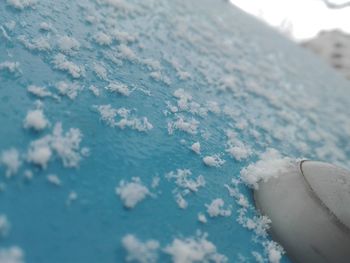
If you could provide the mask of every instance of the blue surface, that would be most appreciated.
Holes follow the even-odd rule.
[[[123,262],[126,254],[121,244],[121,238],[130,232],[141,240],[156,239],[164,247],[177,237],[194,236],[197,230],[208,233],[208,239],[232,262],[255,262],[251,252],[256,250],[267,258],[262,242],[271,239],[260,237],[254,242],[255,233],[241,226],[237,221],[239,207],[224,187],[233,178],[239,178],[240,170],[258,159],[258,154],[271,147],[290,157],[305,157],[346,165],[350,154],[349,135],[349,83],[308,53],[224,1],[130,1],[127,6],[114,8],[102,1],[49,1],[43,0],[32,6],[19,11],[2,0],[0,4],[0,23],[11,39],[0,36],[0,61],[20,61],[20,71],[14,74],[0,69],[0,151],[15,147],[22,155],[22,166],[16,175],[10,178],[2,176],[0,180],[6,187],[0,194],[0,213],[5,214],[11,223],[11,230],[8,236],[0,240],[0,247],[19,246],[24,252],[26,262],[85,262]],[[50,133],[55,122],[62,122],[64,130],[79,128],[84,136],[80,146],[90,148],[90,155],[82,159],[77,168],[65,168],[57,156],[53,157],[46,170],[25,161],[29,142]],[[174,113],[163,114],[167,107],[166,100],[176,106],[176,98],[172,95],[179,87],[189,92],[195,102],[204,105],[210,100],[217,102],[222,110],[229,108],[234,115],[209,113],[205,117],[183,111],[182,116],[197,119],[200,123],[196,135],[177,130],[171,135],[168,131],[168,122],[176,120]],[[27,85],[45,86],[56,95],[55,84],[61,80],[77,82],[83,88],[73,101],[62,95],[60,100],[49,98],[43,99],[45,114],[52,126],[38,133],[23,128],[23,120],[37,98],[27,92]],[[102,121],[92,105],[110,104],[115,108],[134,109],[134,116],[146,116],[154,128],[147,132],[111,127]],[[129,180],[136,175],[149,189],[154,176],[160,176],[160,186],[153,191],[157,196],[147,198],[132,209],[126,209],[114,190],[122,179]],[[176,185],[164,177],[168,172],[188,168],[194,176],[203,175],[207,185],[196,193],[187,195],[188,208],[183,210],[177,206],[172,192]],[[80,42],[80,50],[66,57],[77,64],[85,66],[85,75],[75,80],[67,73],[54,68],[52,61],[57,52],[57,36],[70,35]],[[120,64],[112,63],[102,52],[109,51],[116,55],[120,42],[116,40],[109,46],[99,46],[92,38],[99,31],[112,32],[111,27],[137,36],[137,41],[127,44],[136,54],[136,61],[120,56]],[[225,133],[227,129],[236,131],[240,140],[251,147],[255,153],[245,160],[236,161],[225,152],[227,139]],[[206,205],[216,198],[221,198],[232,207],[232,217],[208,218],[208,224],[198,223],[197,214],[206,211]],[[105,91],[108,81],[99,79],[92,70],[94,62],[101,62],[107,68],[110,81],[116,80],[134,89],[128,97]],[[41,36],[48,37],[52,50],[45,52],[25,48],[17,38],[23,34],[29,39]],[[141,63],[142,59],[152,59],[160,62],[162,75],[171,81],[157,81],[149,75],[153,70]],[[226,163],[218,168],[206,167],[201,160],[205,155],[221,154]],[[170,61],[174,57],[192,77],[182,81]],[[62,181],[61,188],[49,184],[45,176],[49,174],[56,174]],[[189,148],[196,140],[201,143],[201,156],[194,154]],[[38,29],[41,22],[49,22],[56,30],[46,32]],[[78,194],[78,199],[67,206],[66,199],[71,190]],[[84,19],[89,13],[97,17],[99,22],[90,25]],[[34,178],[28,182],[22,175],[27,168],[34,172]],[[93,84],[101,90],[101,96],[96,97],[87,88]],[[252,202],[251,190],[242,184],[239,189]],[[159,251],[159,262],[170,262],[170,256]],[[13,19],[17,24],[13,30],[6,28],[5,24]],[[309,132],[315,132],[320,138],[314,139]],[[5,175],[5,166],[0,166],[0,173]],[[247,215],[254,216],[256,212],[252,208]],[[229,77],[235,81],[223,85]],[[140,88],[151,92],[150,96],[142,92]],[[243,121],[248,122],[242,129],[239,124]],[[281,262],[290,262],[285,255]],[[260,135],[254,138],[253,130]]]

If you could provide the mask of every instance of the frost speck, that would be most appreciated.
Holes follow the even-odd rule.
[[[93,106],[100,114],[102,122],[103,121],[107,124],[112,127],[118,127],[122,129],[126,128],[126,127],[142,132],[146,132],[152,129],[153,129],[153,125],[150,123],[146,117],[139,118],[133,117],[130,110],[123,108],[116,109],[111,107],[112,106],[108,104],[108,105]],[[116,120],[117,117],[119,117],[119,120]]]
[[[80,47],[80,43],[74,38],[69,36],[60,36],[57,41],[57,44],[60,51],[67,54],[70,54],[75,51],[78,51]]]
[[[66,71],[68,73],[74,78],[79,78],[83,76],[84,74],[84,68],[81,66],[76,65],[76,64],[71,61],[68,60],[65,55],[64,55],[60,53],[56,55],[55,55],[53,60],[52,61],[54,68],[58,69],[62,71]]]
[[[158,241],[154,240],[148,240],[144,242],[141,241],[133,235],[132,234],[128,234],[122,238],[122,244],[127,253],[126,261],[129,262],[150,263],[154,263],[157,262],[158,258],[158,250],[160,246]]]
[[[131,182],[127,182],[123,180],[120,182],[118,187],[116,187],[115,191],[117,195],[121,198],[123,202],[125,207],[130,208],[134,208],[137,204],[138,203],[147,197],[150,193],[147,187],[143,185],[139,177],[133,177]]]
[[[196,142],[192,144],[191,149],[191,150],[197,154],[201,154],[200,153],[201,146],[199,142]]]
[[[7,4],[19,10],[22,10],[29,7],[33,6],[36,2],[36,0],[7,0]]]
[[[11,149],[3,151],[1,154],[0,163],[6,167],[6,174],[5,172],[6,177],[10,177],[15,174],[16,174],[18,170],[21,165],[21,162],[19,153],[15,148],[11,148]]]
[[[207,223],[207,219],[205,215],[206,214],[200,213],[198,213],[198,221],[204,224]]]
[[[63,81],[61,81],[57,83],[55,87],[59,92],[62,95],[64,95],[68,97],[69,99],[74,100],[77,96],[79,92],[82,88],[76,83],[70,83]]]
[[[46,128],[48,124],[48,120],[46,119],[42,110],[41,109],[38,109],[29,111],[28,112],[24,121],[24,127],[27,128],[33,129],[38,131],[42,130]]]
[[[198,121],[194,119],[186,120],[182,117],[180,115],[176,121],[168,123],[168,132],[169,134],[173,134],[174,130],[180,130],[186,132],[190,134],[196,134],[197,132],[198,127],[199,123]]]
[[[207,240],[207,234],[200,235],[200,233],[195,237],[191,237],[183,239],[175,238],[171,244],[164,248],[164,252],[170,255],[174,263],[192,263],[197,262],[208,263],[210,262],[223,263],[228,261],[227,257],[223,255],[218,253],[215,245],[211,242]]]
[[[0,239],[6,236],[10,230],[10,223],[6,215],[2,214],[0,214]]]
[[[200,175],[195,179],[191,178],[192,174],[190,170],[186,169],[177,169],[177,171],[175,172],[171,172],[166,175],[166,178],[170,180],[175,178],[175,182],[178,187],[185,189],[187,189],[193,192],[197,192],[200,187],[204,187],[205,185],[205,181],[204,176]]]
[[[8,71],[9,73],[13,73],[20,72],[20,64],[19,62],[5,61],[0,63],[0,70],[4,71]]]
[[[61,181],[57,175],[51,174],[47,176],[47,181],[52,184],[56,186],[60,186],[62,185]]]
[[[128,96],[130,95],[130,91],[127,85],[117,82],[111,82],[106,88],[105,86],[106,90],[107,90],[111,92],[115,92],[119,94],[124,96]]]
[[[28,161],[40,166],[45,169],[53,153],[55,153],[59,156],[63,163],[64,167],[77,167],[81,159],[80,149],[80,143],[82,138],[82,134],[80,130],[75,128],[71,128],[65,134],[63,131],[62,124],[58,122],[54,126],[52,134],[44,136],[44,137],[37,140],[31,142],[27,155]]]
[[[215,155],[211,156],[205,156],[203,159],[204,164],[210,167],[219,167],[225,163],[225,161],[221,159],[218,155]]]
[[[224,209],[224,202],[222,199],[218,198],[216,199],[215,199],[209,204],[210,205],[206,204],[207,209],[207,213],[208,213],[210,217],[214,217],[221,216],[227,217],[231,215],[231,210],[229,209]]]

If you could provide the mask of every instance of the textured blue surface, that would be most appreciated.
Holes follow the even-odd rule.
[[[11,223],[11,230],[7,237],[0,239],[0,247],[18,246],[23,250],[26,262],[85,262],[123,262],[126,254],[121,244],[122,237],[130,233],[142,240],[155,239],[164,247],[177,237],[193,237],[198,229],[209,234],[208,238],[230,262],[255,262],[251,252],[257,251],[266,257],[266,253],[261,243],[270,239],[260,237],[258,242],[254,241],[255,233],[241,226],[237,221],[239,207],[223,186],[239,176],[241,169],[258,159],[258,154],[271,147],[287,156],[326,160],[345,166],[350,154],[348,117],[350,101],[348,83],[308,53],[224,1],[132,1],[125,5],[120,1],[41,1],[20,11],[4,1],[0,2],[0,25],[10,38],[0,35],[0,61],[19,61],[21,72],[0,71],[0,151],[15,147],[21,153],[22,167],[12,178],[0,177],[4,189],[0,194],[0,213],[5,214]],[[63,129],[79,128],[84,136],[80,146],[90,148],[90,155],[82,159],[77,167],[66,168],[55,154],[45,170],[26,161],[26,155],[29,143],[50,133],[55,122],[62,122]],[[168,123],[177,119],[175,114],[167,111],[167,102],[177,105],[173,92],[180,88],[191,94],[195,102],[204,105],[209,101],[217,101],[222,113],[199,116],[187,111],[180,113],[187,118],[196,118],[200,123],[196,135],[177,130],[171,135],[168,131]],[[28,110],[34,109],[36,97],[26,91],[28,85],[46,86],[52,93],[59,94],[54,85],[59,81],[76,82],[82,89],[74,100],[62,95],[61,99],[43,98],[44,112],[51,126],[43,131],[35,132],[23,128],[23,121]],[[129,128],[110,127],[102,121],[94,106],[106,104],[132,109],[135,116],[145,116],[154,128],[143,133]],[[145,199],[132,209],[126,209],[114,190],[121,180],[138,176],[149,189],[154,176],[160,176],[160,187],[150,190],[156,195]],[[173,191],[175,184],[164,177],[168,172],[186,168],[191,170],[194,176],[203,175],[207,186],[185,197],[188,203],[187,209],[180,209],[175,201]],[[54,68],[53,57],[58,53],[57,38],[64,35],[73,36],[80,44],[80,49],[66,58],[85,68],[84,75],[76,79],[66,72]],[[136,53],[136,59],[119,54],[120,40],[114,40],[112,44],[104,46],[96,44],[93,36],[100,31],[111,33],[113,28],[137,36],[136,41],[125,44]],[[225,152],[227,140],[225,133],[228,129],[235,131],[240,139],[254,151],[246,160],[237,161]],[[209,218],[207,224],[198,223],[197,214],[206,211],[206,205],[216,198],[221,198],[232,207],[232,216]],[[49,40],[52,49],[47,51],[29,50],[19,40],[19,35],[25,35],[29,40],[42,36]],[[103,89],[114,79],[134,89],[128,97]],[[201,158],[218,153],[226,162],[220,167],[206,167]],[[103,63],[108,72],[108,81],[99,79],[92,69],[95,62]],[[174,57],[191,77],[184,80],[180,78],[175,66],[170,61]],[[48,183],[46,178],[47,174],[56,174],[63,183],[59,188]],[[143,63],[144,59],[152,59],[160,63],[161,70],[152,69]],[[189,148],[196,141],[201,142],[201,156],[194,154]],[[252,202],[251,190],[242,184],[239,190]],[[92,84],[100,89],[101,95],[97,98],[87,89]],[[40,30],[40,22],[48,22],[56,30],[46,31]],[[113,64],[104,51],[119,55],[119,61]],[[22,176],[27,168],[35,174],[30,182]],[[159,262],[170,262],[170,256],[159,251]],[[79,196],[68,206],[67,198],[72,190]],[[149,74],[155,71],[161,73],[165,81],[154,79]],[[97,17],[98,22],[90,24],[85,19],[89,14]],[[4,24],[15,20],[16,26],[11,30]],[[5,175],[6,167],[0,166],[0,173]],[[254,216],[256,212],[252,208],[247,215]],[[289,262],[286,256],[281,262]]]

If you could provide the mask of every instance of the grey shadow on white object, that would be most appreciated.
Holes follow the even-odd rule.
[[[282,245],[293,262],[304,263],[350,263],[350,172],[336,166],[326,163],[315,161],[301,161],[292,169],[280,175],[265,182],[259,181],[259,188],[254,191],[254,198],[257,209],[264,215],[268,216],[272,222],[270,232],[273,239]]]

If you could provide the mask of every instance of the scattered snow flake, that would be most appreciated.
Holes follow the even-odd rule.
[[[74,100],[77,96],[79,91],[83,90],[82,89],[77,83],[65,82],[66,81],[61,81],[57,83],[56,84],[55,86],[61,95],[64,95],[68,97],[69,99]]]
[[[263,257],[259,252],[253,251],[251,253],[254,258],[256,262],[257,263],[263,263],[265,262]]]
[[[177,205],[178,203],[179,208],[184,209],[186,209],[188,207],[188,203],[187,202],[182,195],[183,194],[177,193],[175,197],[176,201]]]
[[[15,174],[16,174],[18,170],[21,165],[21,162],[19,153],[15,148],[11,148],[11,149],[3,151],[1,154],[0,159],[0,163],[5,166],[6,170],[6,174],[5,172],[6,177],[10,177]]]
[[[73,202],[77,200],[78,196],[78,194],[74,191],[70,191],[68,195],[67,201],[66,204],[69,205]]]
[[[178,107],[180,111],[188,111],[194,114],[197,114],[201,116],[206,116],[207,114],[207,110],[205,107],[201,107],[201,105],[196,102],[192,101],[192,96],[187,92],[183,90],[185,89],[177,89],[174,93],[173,95],[178,99],[177,104]]]
[[[119,182],[119,186],[115,189],[116,194],[120,197],[123,202],[125,207],[128,208],[134,208],[137,204],[138,203],[144,199],[149,195],[150,195],[150,192],[147,187],[143,185],[139,177],[133,177],[131,182],[127,182],[123,180]]]
[[[190,134],[196,134],[198,128],[199,122],[193,118],[189,120],[185,120],[182,116],[179,116],[176,121],[174,121],[168,122],[168,132],[169,134],[173,134],[174,130],[180,130],[186,132]]]
[[[151,263],[156,263],[158,260],[158,250],[160,246],[159,242],[155,240],[148,240],[144,242],[141,241],[133,235],[132,234],[128,234],[122,238],[122,244],[127,253],[126,261],[128,262]]]
[[[283,249],[280,245],[273,241],[267,241],[265,245],[265,249],[267,253],[268,257],[270,263],[279,263],[281,259],[283,254],[285,253]]]
[[[57,175],[51,174],[49,175],[47,175],[47,181],[52,184],[56,186],[60,186],[62,185],[61,181]]]
[[[246,145],[241,141],[237,138],[237,134],[233,131],[230,130],[226,131],[226,136],[228,137],[226,153],[227,151],[230,155],[232,157],[239,161],[240,161],[247,158],[253,154],[253,153],[250,147]]]
[[[89,87],[89,89],[96,97],[100,96],[100,91],[96,86],[92,85]]]
[[[201,235],[199,232],[195,237],[184,238],[184,239],[175,238],[171,244],[165,247],[164,252],[170,255],[174,263],[192,263],[197,262],[208,263],[210,262],[223,263],[228,261],[227,257],[223,255],[218,253],[215,245],[211,242],[207,240],[208,235],[206,234]]]
[[[200,213],[198,213],[198,221],[204,224],[207,223],[207,219],[205,215],[206,214]]]
[[[22,10],[26,8],[31,7],[36,3],[36,0],[7,0],[7,4],[19,10]]]
[[[137,40],[137,36],[135,35],[133,35],[127,32],[119,31],[116,30],[111,33],[115,39],[121,43],[126,43],[124,44],[135,42]]]
[[[37,140],[31,142],[27,155],[28,161],[38,165],[45,169],[54,151],[60,158],[63,163],[64,167],[77,167],[81,159],[80,150],[79,151],[80,143],[82,138],[82,134],[80,130],[76,128],[72,128],[68,130],[65,134],[63,133],[62,124],[59,122],[54,125],[52,134],[47,135]]]
[[[93,68],[93,69],[95,73],[99,78],[103,80],[107,80],[108,78],[108,74],[107,69],[102,65],[104,64],[98,63],[94,63]]]
[[[10,229],[10,223],[6,215],[2,214],[0,214],[0,239],[4,237],[9,233]]]
[[[49,41],[48,38],[47,38],[40,36],[40,37],[29,40],[26,36],[22,35],[21,34],[18,38],[18,39],[27,49],[37,51],[49,51],[51,50],[51,46]]]
[[[192,174],[191,170],[185,169],[177,169],[176,172],[172,171],[170,173],[166,174],[166,178],[170,180],[175,178],[175,184],[179,187],[185,189],[187,189],[193,192],[197,192],[200,187],[204,187],[205,185],[205,181],[204,176],[200,175],[195,179],[190,178]]]
[[[56,69],[67,72],[74,78],[79,78],[83,76],[85,70],[83,66],[79,66],[74,63],[71,61],[69,61],[65,55],[61,53],[60,53],[56,55],[55,55],[52,61],[53,64]]]
[[[219,167],[225,163],[225,161],[220,158],[219,155],[215,155],[211,156],[205,156],[203,159],[204,164],[210,167]]]
[[[25,170],[24,172],[24,176],[27,180],[31,180],[33,177],[33,172],[29,170]]]
[[[240,175],[244,183],[253,188],[258,190],[258,182],[261,180],[266,181],[273,177],[276,177],[292,169],[297,169],[296,162],[298,161],[287,157],[282,157],[278,151],[270,148],[260,155],[260,159],[256,162],[249,165],[241,170]]]
[[[93,36],[95,37],[93,37],[96,43],[100,45],[107,46],[111,45],[113,40],[112,37],[103,32],[98,32]]]
[[[33,85],[29,85],[27,88],[27,91],[32,94],[40,98],[48,97],[52,97],[56,98],[56,96],[54,94],[49,91],[48,91],[46,87],[42,87]]]
[[[216,198],[218,199],[214,199],[208,206],[208,204],[204,205],[207,207],[207,213],[208,213],[210,217],[224,216],[227,217],[231,215],[231,210],[229,209],[224,209],[224,201],[220,198]]]
[[[153,188],[157,188],[159,185],[160,181],[160,177],[158,176],[156,176],[152,178],[151,188],[152,187]]]
[[[201,146],[199,142],[196,142],[192,144],[191,149],[191,150],[197,154],[201,154],[200,153]]]
[[[114,127],[118,127],[122,129],[128,127],[135,130],[142,132],[146,132],[152,129],[153,125],[150,123],[146,117],[138,118],[130,116],[131,115],[131,111],[127,109],[123,108],[115,109],[110,106],[112,105],[102,105],[96,106],[95,104],[94,108],[100,113],[101,119],[102,121],[106,122],[109,126]],[[115,120],[116,117],[120,117],[119,121]]]
[[[45,31],[52,31],[53,29],[52,25],[46,22],[41,22],[39,26],[40,30]]]
[[[127,46],[123,44],[122,44],[118,46],[118,48],[119,54],[118,54],[120,58],[125,59],[131,61],[136,61],[137,59],[137,57],[133,50]]]
[[[40,109],[35,109],[37,110],[32,110],[28,111],[26,117],[24,121],[24,127],[26,128],[30,128],[38,131],[42,130],[46,128],[48,124],[48,120],[46,119],[42,110]]]
[[[157,81],[159,81],[165,83],[166,85],[170,85],[171,84],[171,80],[163,73],[160,71],[154,71],[150,73],[149,76],[153,79]]]
[[[41,168],[45,169],[52,155],[52,153],[51,149],[46,141],[47,140],[43,140],[45,137],[42,139],[40,139],[33,142],[31,142],[30,147],[27,154],[27,159],[28,161],[40,166]]]
[[[74,51],[78,51],[80,47],[80,43],[73,37],[67,36],[59,36],[57,42],[58,49],[62,52],[66,54],[70,54],[74,52]]]
[[[8,71],[9,73],[13,73],[20,72],[20,64],[19,62],[5,61],[0,63],[0,70],[4,71]]]
[[[207,107],[208,111],[212,112],[216,114],[220,114],[221,112],[221,111],[220,107],[218,103],[213,101],[210,101],[207,103]]]
[[[111,92],[115,92],[119,94],[124,96],[128,96],[130,95],[130,91],[127,85],[120,83],[115,81],[110,83],[109,84],[105,89]]]

